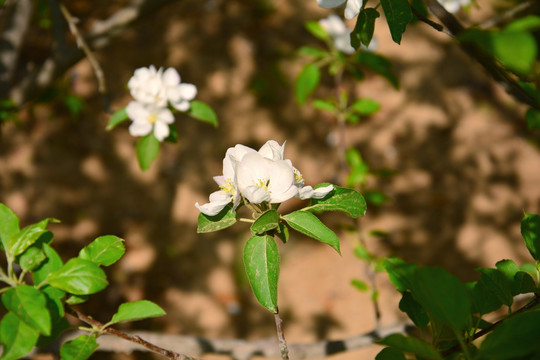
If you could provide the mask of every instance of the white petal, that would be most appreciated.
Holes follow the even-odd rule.
[[[129,118],[133,120],[135,119],[139,119],[143,118],[144,119],[148,117],[149,112],[144,105],[139,102],[135,101],[131,101],[126,107],[126,112]]]
[[[192,100],[197,94],[197,89],[195,85],[187,83],[181,83],[178,87],[181,95],[183,99],[188,100]]]
[[[168,68],[163,74],[162,80],[164,84],[168,87],[170,87],[177,86],[180,82],[181,81],[180,76],[176,70],[176,69],[172,68]]]
[[[285,146],[285,142],[283,145],[279,145],[276,141],[272,140],[268,140],[259,150],[258,153],[262,155],[264,157],[273,160],[283,160],[284,150]]]
[[[170,130],[169,131],[169,127],[166,123],[158,121],[154,123],[154,134],[155,136],[160,142],[164,140],[169,134]]]
[[[357,16],[358,15],[363,4],[363,0],[348,0],[345,10],[344,14],[346,19],[351,19]]]
[[[249,201],[254,204],[259,204],[266,201],[270,201],[271,198],[269,193],[263,188],[254,185],[250,185],[252,186],[245,187],[242,192],[242,195]]]
[[[149,122],[134,121],[129,127],[129,131],[132,136],[144,136],[148,134],[152,131],[152,126]]]
[[[170,110],[166,108],[162,108],[155,111],[158,119],[158,121],[163,122],[167,124],[170,124],[174,122],[174,116]]]
[[[317,2],[319,6],[320,7],[329,9],[330,8],[334,8],[339,6],[348,0],[317,0]]]
[[[218,214],[224,207],[232,201],[231,196],[220,190],[212,193],[209,198],[210,202],[200,206],[197,202],[195,205],[201,212],[209,216],[213,216]]]
[[[183,100],[176,102],[171,102],[171,105],[178,110],[181,111],[185,112],[185,111],[189,110],[190,106],[190,105],[189,101]]]
[[[313,188],[310,186],[306,186],[300,189],[299,189],[297,197],[302,200],[309,199],[313,196]]]
[[[323,198],[334,189],[334,187],[331,183],[330,185],[324,187],[320,187],[314,190],[313,193],[312,198],[319,199]]]

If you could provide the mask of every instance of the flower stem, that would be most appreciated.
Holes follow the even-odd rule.
[[[279,343],[279,347],[281,355],[282,360],[289,360],[289,353],[287,343],[284,336],[283,328],[283,324],[282,320],[279,315],[279,311],[277,310],[274,314],[275,319],[276,327]]]

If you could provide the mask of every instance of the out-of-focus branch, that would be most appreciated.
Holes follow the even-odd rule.
[[[85,56],[85,53],[74,44],[61,53],[55,52],[40,66],[27,75],[24,79],[5,92],[0,92],[0,97],[9,98],[13,100],[16,105],[20,106],[28,101],[34,99],[45,89],[51,85],[54,81]],[[118,11],[109,18],[105,20],[95,22],[91,29],[84,39],[90,49],[96,50],[105,46],[116,36],[129,26],[141,18],[149,16],[159,9],[166,5],[179,0],[133,0],[131,4]]]
[[[485,29],[500,26],[513,20],[518,16],[523,13],[531,9],[534,5],[538,6],[537,0],[528,0],[530,1],[525,1],[516,5],[505,11],[500,14],[498,14],[480,24],[480,27]]]

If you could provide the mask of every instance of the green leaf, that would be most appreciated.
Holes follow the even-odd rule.
[[[42,252],[46,255],[47,259],[39,265],[39,267],[33,271],[32,275],[33,277],[33,281],[35,284],[39,284],[46,280],[47,276],[52,272],[62,267],[63,264],[61,259],[57,252],[51,247],[47,244],[42,244]]]
[[[366,191],[363,195],[367,203],[378,206],[382,205],[392,199],[382,192],[374,190],[372,191]]]
[[[5,315],[0,323],[0,342],[3,346],[3,351],[0,360],[14,360],[19,359],[30,352],[38,340],[39,332],[22,321],[13,313],[10,312]]]
[[[338,110],[333,102],[320,99],[314,99],[312,105],[317,109],[332,112],[330,113],[334,113]]]
[[[328,52],[322,49],[316,47],[306,46],[302,46],[297,52],[301,55],[312,56],[318,59],[324,57],[329,54],[328,53]]]
[[[281,239],[283,243],[287,243],[289,239],[289,232],[288,228],[285,224],[281,223],[280,222],[278,229],[278,230],[275,235],[280,239]]]
[[[537,336],[540,332],[540,311],[536,310],[518,314],[506,319],[494,331],[487,335],[481,345],[478,358],[494,360],[513,359],[537,359],[540,355],[540,343]]]
[[[318,213],[326,211],[343,211],[351,217],[356,218],[365,214],[366,208],[366,204],[364,199],[360,193],[352,189],[344,188],[334,185],[334,189],[323,198],[321,199],[311,199],[310,205],[302,210]],[[316,189],[330,184],[323,183],[315,187]]]
[[[124,255],[125,251],[124,240],[112,235],[107,235],[96,238],[92,243],[80,250],[78,257],[83,259],[91,261],[98,265],[109,266],[116,262]]]
[[[355,278],[351,280],[351,285],[353,286],[360,291],[365,292],[369,290],[369,285],[365,282]]]
[[[413,297],[409,291],[405,291],[399,304],[399,309],[407,314],[414,324],[422,330],[424,330],[429,322],[429,318],[426,312],[418,302]]]
[[[404,354],[400,351],[394,348],[390,347],[387,347],[383,349],[376,355],[375,360],[406,360]]]
[[[414,264],[407,263],[401,259],[393,257],[390,257],[383,260],[383,265],[387,272],[392,283],[394,284],[398,291],[403,292],[412,288],[412,283],[414,271],[418,268],[418,265]]]
[[[46,298],[40,291],[28,285],[21,284],[14,288],[11,288],[3,294],[1,300],[8,311],[10,311],[20,318],[24,322],[45,335],[49,335],[51,332],[51,318],[46,305]]]
[[[104,271],[97,265],[91,261],[78,258],[73,258],[60,268],[50,273],[47,279],[50,285],[70,293],[78,295],[85,295],[95,293],[105,288],[108,284]]]
[[[321,40],[325,41],[330,40],[330,36],[326,30],[322,27],[318,21],[310,21],[305,23],[305,27],[312,35]]]
[[[492,312],[498,309],[502,306],[502,302],[498,298],[493,295],[490,288],[488,288],[485,282],[476,281],[478,282],[469,283],[465,285],[468,286],[472,304],[472,313],[477,313],[481,315],[487,314]]]
[[[177,128],[173,122],[173,124],[169,124],[169,135],[163,140],[166,141],[166,142],[175,144],[178,142],[178,138],[179,136]]]
[[[16,262],[20,265],[22,269],[28,271],[32,271],[40,266],[47,258],[43,251],[37,247],[31,246],[19,256]]]
[[[129,118],[125,108],[122,108],[114,113],[108,123],[106,127],[107,131],[111,130],[119,124],[125,121]]]
[[[527,273],[523,271],[511,260],[502,260],[496,263],[497,270],[501,272],[506,278],[510,286],[511,290],[512,296],[534,292],[537,290],[536,285],[532,277]]]
[[[413,15],[409,4],[407,0],[381,0],[380,2],[384,11],[387,22],[394,42],[400,44],[402,36],[405,30],[408,23],[413,19]]]
[[[139,165],[142,170],[145,171],[149,168],[151,164],[156,158],[159,152],[160,147],[160,143],[158,139],[151,133],[139,139],[136,146],[136,152]]]
[[[30,225],[24,228],[16,234],[12,235],[9,241],[9,253],[14,256],[20,255],[22,253],[30,246],[36,242],[40,237],[42,235],[47,232],[46,227],[49,222],[58,222],[58,220],[51,218],[47,218],[35,224]]]
[[[227,205],[221,212],[214,216],[209,216],[202,213],[199,214],[198,221],[197,233],[204,233],[213,232],[227,228],[231,226],[237,222],[236,213],[232,209],[232,205]]]
[[[521,233],[524,240],[527,248],[532,256],[536,261],[540,261],[540,217],[536,214],[525,214],[525,215],[521,222]]]
[[[251,231],[253,235],[262,234],[270,230],[275,229],[279,226],[279,215],[275,209],[270,209],[265,212],[259,216],[251,226]]]
[[[85,360],[89,358],[94,352],[98,347],[95,335],[82,335],[78,337],[63,344],[60,350],[60,360]]]
[[[9,249],[9,239],[15,234],[19,232],[19,220],[15,213],[12,210],[2,203],[0,203],[0,240],[2,245],[4,249]]]
[[[121,304],[117,312],[113,316],[109,324],[113,324],[128,321],[133,321],[150,318],[162,316],[166,314],[164,310],[156,304],[150,301],[146,300],[141,300],[137,301],[131,302]]]
[[[292,228],[304,234],[329,245],[337,251],[341,256],[339,240],[335,233],[327,227],[313,214],[307,211],[299,210],[283,216],[283,219],[287,221],[288,225]]]
[[[201,121],[206,122],[216,127],[219,125],[217,116],[211,107],[205,103],[197,100],[190,101],[190,107],[187,113],[190,116]]]
[[[73,305],[83,303],[87,301],[88,299],[88,295],[75,295],[71,294],[66,300],[66,304]]]
[[[381,340],[377,341],[377,343],[385,345],[390,346],[401,351],[415,354],[418,358],[434,360],[443,360],[443,358],[432,345],[417,338],[412,337],[408,337],[401,334],[393,334],[388,336]]]
[[[393,72],[391,63],[385,58],[379,55],[366,51],[360,51],[356,56],[356,60],[361,64],[367,67],[373,71],[381,75],[387,79],[396,89],[399,87],[399,82],[397,78]]]
[[[312,92],[313,92],[319,83],[320,79],[320,71],[318,67],[313,63],[309,63],[303,68],[299,74],[296,79],[295,86],[295,93],[297,101],[300,105],[303,105]]]
[[[373,259],[373,256],[369,253],[364,245],[360,244],[358,244],[354,249],[354,254],[358,259],[369,261]]]
[[[419,268],[415,270],[411,284],[411,292],[416,301],[430,314],[446,324],[455,331],[462,331],[470,326],[470,321],[471,303],[468,290],[458,279],[441,268],[437,267],[431,268]]]
[[[280,264],[280,258],[276,242],[271,236],[265,235],[264,236],[254,235],[246,242],[243,256],[247,277],[255,295],[260,304],[273,313],[277,313],[277,292]]]
[[[507,31],[535,31],[540,29],[540,16],[536,15],[529,15],[517,19],[513,21],[506,26],[504,30]]]
[[[363,44],[367,47],[370,43],[372,39],[374,31],[375,23],[376,19],[380,16],[378,11],[373,8],[364,8],[358,15],[354,30],[351,32],[350,36],[351,44],[356,51]]]
[[[540,113],[537,109],[531,108],[529,109],[528,109],[525,116],[526,118],[527,126],[529,130],[539,129],[540,127]]]
[[[380,108],[380,104],[376,101],[372,99],[366,98],[362,98],[364,99],[359,99],[354,102],[351,106],[351,107],[354,111],[360,115],[365,116],[371,115],[378,111]]]
[[[64,304],[63,299],[65,295],[65,292],[48,285],[45,285],[40,290],[46,300],[46,306],[51,318],[51,331],[50,335],[40,335],[37,346],[45,346],[54,342],[60,334],[69,328],[70,326],[64,316]]]
[[[503,273],[495,269],[483,268],[476,269],[481,273],[481,277],[479,282],[483,282],[490,291],[501,303],[506,305],[511,306],[513,302],[513,298],[509,283],[507,279]]]

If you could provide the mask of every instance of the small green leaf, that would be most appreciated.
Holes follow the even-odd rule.
[[[506,26],[504,30],[507,31],[535,31],[540,29],[540,16],[536,15],[528,15],[517,19],[513,21]]]
[[[356,56],[356,60],[361,64],[367,67],[373,71],[381,75],[387,79],[396,89],[399,87],[399,82],[397,78],[392,69],[391,63],[385,58],[379,55],[366,51],[360,51]]]
[[[390,346],[401,351],[415,354],[420,358],[434,360],[443,360],[443,358],[432,345],[419,339],[412,337],[408,337],[401,334],[392,334],[377,342],[384,345]]]
[[[327,31],[322,27],[318,21],[310,21],[305,23],[305,27],[312,35],[321,40],[326,41],[330,39],[330,37]]]
[[[406,360],[405,355],[400,351],[394,348],[390,347],[387,347],[383,349],[376,355],[375,360]]]
[[[278,230],[275,235],[280,239],[281,239],[283,243],[287,243],[289,239],[289,230],[287,226],[285,224],[281,223],[280,222],[278,229]]]
[[[357,289],[362,292],[364,292],[368,291],[370,287],[369,286],[367,283],[361,280],[355,278],[351,280],[351,285],[355,287]]]
[[[524,240],[527,248],[532,256],[536,261],[540,261],[540,217],[536,214],[525,214],[525,215],[521,222],[521,233]]]
[[[166,142],[175,144],[178,142],[178,138],[179,136],[177,128],[173,122],[173,124],[169,124],[169,135],[163,140],[166,141]]]
[[[309,63],[303,68],[299,74],[296,79],[295,86],[295,93],[297,101],[300,105],[303,105],[312,92],[313,92],[319,83],[320,79],[320,71],[318,67],[313,63]]]
[[[354,30],[350,33],[351,44],[356,51],[363,44],[367,47],[370,43],[372,39],[374,31],[376,19],[380,16],[378,11],[373,8],[364,8],[359,14],[356,22]]]
[[[187,113],[190,116],[201,121],[208,123],[216,127],[219,125],[217,116],[211,107],[207,104],[201,101],[194,100],[190,102],[190,107]]]
[[[0,203],[0,240],[2,245],[4,249],[9,249],[9,239],[15,234],[19,232],[19,220],[15,213],[12,210],[2,203]]]
[[[270,209],[265,212],[259,216],[251,226],[251,231],[253,235],[262,234],[270,230],[275,229],[279,226],[279,215],[275,209]]]
[[[16,262],[20,265],[22,269],[28,271],[32,271],[40,266],[47,258],[43,251],[37,247],[31,246],[19,256]]]
[[[378,111],[380,108],[380,104],[376,101],[372,99],[367,98],[363,98],[355,101],[351,106],[351,107],[354,111],[360,115],[365,116],[371,115]]]
[[[51,332],[51,318],[46,305],[46,298],[40,291],[31,286],[22,284],[14,288],[11,288],[3,294],[1,300],[8,311],[10,311],[20,318],[24,322],[45,335],[49,335]]]
[[[527,110],[526,114],[526,118],[527,126],[529,130],[539,129],[540,127],[540,111],[536,109],[532,108],[531,108]]]
[[[373,256],[369,253],[364,245],[360,244],[354,248],[354,255],[358,258],[362,260],[366,260],[369,261],[373,259]]]
[[[277,292],[280,264],[280,258],[276,242],[271,236],[265,235],[264,236],[254,235],[246,243],[243,256],[247,277],[255,295],[260,304],[273,313],[277,313]]]
[[[160,147],[160,143],[158,139],[151,133],[139,139],[136,146],[136,152],[139,165],[142,170],[145,171],[149,168],[151,164],[156,158],[159,152]]]
[[[0,323],[0,342],[3,346],[3,351],[0,357],[1,360],[15,360],[21,358],[30,352],[38,340],[39,332],[19,319],[16,315],[10,312],[5,315]]]
[[[46,280],[47,276],[52,272],[60,268],[63,264],[61,259],[57,252],[53,248],[47,244],[42,244],[42,252],[46,255],[47,259],[40,264],[38,268],[34,270],[32,274],[34,283],[39,284]]]
[[[344,188],[334,185],[334,189],[323,198],[321,199],[311,199],[311,205],[302,210],[318,213],[326,211],[343,211],[351,217],[356,218],[365,214],[366,208],[366,204],[364,199],[360,193],[352,189]],[[317,188],[328,185],[329,184],[324,183],[314,187]]]
[[[73,305],[74,305],[86,302],[87,301],[89,296],[87,295],[76,295],[72,294],[65,300],[66,304]]]
[[[507,279],[504,274],[496,269],[482,268],[476,269],[481,273],[481,277],[479,282],[483,282],[486,286],[491,292],[501,303],[506,305],[511,306],[513,302],[513,298],[509,283]]]
[[[204,233],[213,232],[227,228],[231,226],[237,222],[236,213],[232,209],[232,205],[227,205],[221,212],[214,216],[209,216],[202,213],[199,214],[198,221],[197,233]]]
[[[107,131],[111,130],[119,124],[125,121],[129,118],[125,108],[122,108],[114,113],[108,123],[106,127]]]
[[[413,297],[409,291],[405,291],[399,304],[399,309],[407,314],[412,321],[417,326],[423,331],[429,323],[429,318],[426,312],[418,302]]]
[[[413,19],[413,15],[409,4],[407,0],[381,0],[380,2],[384,11],[387,22],[394,42],[400,44],[402,36],[405,30],[408,23]]]
[[[137,301],[131,302],[121,304],[117,312],[113,316],[109,324],[113,324],[128,321],[133,321],[150,318],[162,316],[166,314],[164,310],[156,304],[150,301],[146,300],[141,300]]]
[[[95,293],[105,288],[108,284],[104,271],[97,265],[91,261],[78,258],[73,258],[60,268],[50,273],[47,279],[50,285],[67,292],[79,295],[85,295]]]
[[[283,219],[287,221],[288,225],[292,228],[304,234],[329,245],[337,251],[341,255],[340,251],[339,240],[335,233],[327,227],[313,214],[307,211],[299,210],[283,216]]]
[[[398,291],[403,292],[412,288],[412,284],[414,271],[419,267],[415,264],[411,264],[404,261],[398,258],[390,257],[383,260],[383,265],[387,272],[392,283],[394,284]]]
[[[333,102],[320,99],[314,99],[312,105],[317,109],[327,111],[333,113],[334,113],[338,110]]]
[[[532,277],[528,273],[521,271],[519,267],[511,260],[502,260],[496,263],[497,270],[501,272],[505,276],[507,280],[510,285],[512,296],[534,292],[537,290],[536,285]]]
[[[125,252],[124,240],[112,235],[107,235],[96,238],[92,243],[80,250],[78,257],[83,259],[92,261],[98,265],[109,266],[113,264],[123,256]]]
[[[15,256],[19,255],[24,252],[27,248],[37,241],[40,237],[42,235],[47,232],[46,227],[49,222],[58,222],[58,220],[52,218],[48,218],[43,220],[38,223],[30,225],[24,228],[16,234],[12,235],[9,241],[9,253]]]
[[[328,53],[328,52],[322,49],[316,47],[306,46],[302,46],[297,52],[301,55],[312,56],[318,59],[319,58],[325,57]]]
[[[60,350],[60,360],[85,360],[89,358],[94,352],[98,347],[95,335],[80,335],[80,336],[63,344]]]

